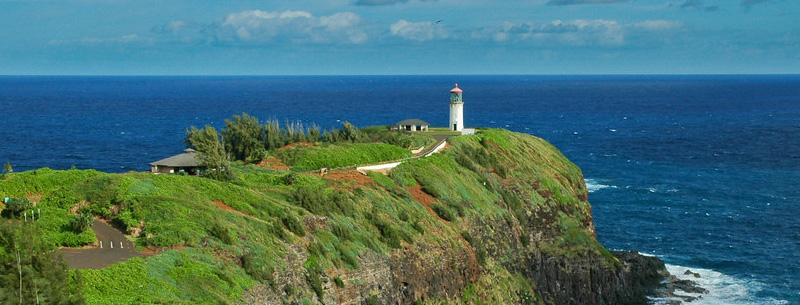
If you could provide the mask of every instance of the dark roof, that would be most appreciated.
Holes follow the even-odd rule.
[[[404,125],[402,126],[411,125],[428,125],[430,124],[426,122],[418,119],[406,119],[394,124],[397,125]]]
[[[196,151],[188,147],[184,152],[184,153],[150,163],[151,166],[155,165],[156,166],[179,167],[198,167],[200,166],[198,161]]]

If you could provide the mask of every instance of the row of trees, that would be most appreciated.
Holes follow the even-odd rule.
[[[301,122],[288,122],[282,125],[276,120],[271,120],[262,125],[256,117],[244,113],[240,115],[236,115],[230,120],[225,120],[225,127],[219,132],[213,127],[207,125],[201,129],[193,126],[187,129],[185,143],[190,146],[194,147],[199,154],[200,163],[208,168],[205,175],[215,179],[224,180],[229,180],[234,177],[230,165],[231,160],[259,160],[265,157],[268,152],[292,143],[307,142],[313,143],[323,141],[331,143],[350,142],[350,143],[369,142],[368,136],[348,122],[344,122],[342,129],[320,132],[320,128],[315,125],[307,127]]]
[[[61,254],[50,244],[43,239],[41,231],[35,226],[14,221],[2,221],[0,225],[0,304],[81,304],[85,303],[80,291],[81,281],[80,271],[76,270],[71,277]]]

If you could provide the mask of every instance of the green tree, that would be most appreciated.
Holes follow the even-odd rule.
[[[274,150],[279,148],[285,145],[287,143],[283,137],[279,123],[275,120],[271,120],[264,126],[265,132],[265,137],[264,141],[265,143],[264,147],[268,150]]]
[[[323,134],[323,138],[326,142],[333,143],[343,142],[356,143],[362,143],[369,142],[369,136],[357,128],[346,120],[343,124],[343,128],[340,130],[335,129],[331,131],[327,131]]]
[[[21,224],[17,222],[2,222],[0,226],[0,304],[83,304],[84,300],[80,292],[80,276],[77,270],[75,280],[71,278],[67,266],[60,253],[56,251],[55,247],[45,242],[40,231],[36,226]]]
[[[33,203],[30,199],[23,197],[18,198],[10,198],[4,210],[3,214],[7,216],[19,216],[25,211],[29,210],[33,208]]]
[[[186,130],[187,138],[183,141],[188,145],[193,146],[198,153],[200,164],[206,168],[203,175],[216,180],[228,181],[234,179],[234,174],[231,167],[230,158],[215,128],[207,124],[203,129],[199,129],[193,126]]]
[[[306,142],[313,143],[320,141],[320,129],[317,125],[312,125],[312,127],[309,127],[307,131]]]
[[[3,169],[4,173],[12,173],[13,171],[12,163],[8,162],[4,164],[4,168]]]
[[[226,124],[222,132],[222,138],[226,149],[233,159],[245,161],[251,156],[255,156],[257,151],[263,147],[265,132],[264,126],[259,124],[259,120],[255,117],[249,116],[246,112],[240,116],[234,115],[233,120],[225,120]]]

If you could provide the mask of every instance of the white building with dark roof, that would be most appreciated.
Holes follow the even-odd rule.
[[[418,119],[406,119],[396,123],[395,126],[397,126],[398,130],[417,131],[428,131],[429,123]]]
[[[184,153],[150,163],[151,171],[156,174],[165,173],[175,174],[176,173],[184,172],[188,174],[195,175],[199,174],[202,167],[199,162],[197,154],[195,150],[190,148],[186,148]]]

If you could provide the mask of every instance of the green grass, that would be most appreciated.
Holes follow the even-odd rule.
[[[322,168],[348,168],[366,164],[372,164],[387,161],[398,160],[411,156],[411,152],[406,149],[393,145],[382,143],[342,143],[338,144],[327,144],[320,146],[315,146],[311,147],[300,145],[277,151],[271,154],[280,160],[285,164],[293,167],[293,169],[302,170],[314,170]]]
[[[536,230],[550,241],[534,245],[550,254],[567,257],[590,255],[602,257],[614,267],[618,264],[587,230],[591,216],[581,171],[544,139],[489,128],[476,135],[450,137],[451,147],[434,156],[406,161],[386,176],[374,172],[368,175],[375,183],[344,189],[339,183],[297,170],[333,168],[398,159],[411,155],[408,149],[385,143],[297,146],[273,152],[273,156],[294,167],[294,171],[269,170],[248,164],[234,164],[239,178],[228,183],[199,177],[142,173],[107,174],[91,170],[40,170],[3,175],[0,179],[0,197],[34,198],[44,217],[36,223],[47,242],[57,246],[80,246],[96,241],[92,230],[77,233],[70,228],[70,209],[79,205],[130,233],[142,229],[141,235],[133,238],[138,247],[188,247],[178,251],[168,251],[145,259],[137,258],[102,269],[82,272],[84,294],[89,304],[147,304],[172,303],[227,304],[241,301],[241,293],[259,282],[279,290],[276,275],[298,269],[286,263],[288,257],[300,257],[307,275],[306,283],[281,289],[293,291],[289,300],[298,302],[324,296],[321,284],[324,273],[343,275],[360,268],[367,254],[388,257],[416,247],[454,252],[471,248],[486,271],[479,282],[465,288],[459,297],[467,304],[539,303],[532,285],[519,275],[510,273],[496,262],[528,247],[528,230]],[[430,145],[432,133],[447,133],[446,129],[410,135],[384,131],[364,131],[369,135],[378,134],[384,141]],[[502,245],[485,237],[491,228],[476,229],[476,224],[504,224],[523,246]],[[432,205],[436,216],[414,200],[407,188],[418,184],[438,201]],[[213,201],[220,201],[236,211],[221,210]],[[356,285],[358,279],[347,279],[346,285]]]
[[[160,255],[145,259],[135,258],[98,270],[89,269],[81,271],[83,277],[84,295],[88,304],[159,304],[170,303],[199,304],[232,304],[241,298],[241,292],[257,284],[240,269],[228,262],[216,260],[212,256],[196,250],[187,249],[182,251],[168,251]]]

